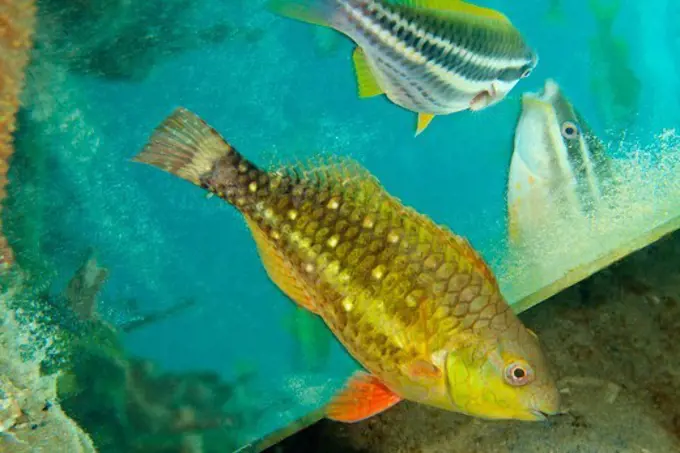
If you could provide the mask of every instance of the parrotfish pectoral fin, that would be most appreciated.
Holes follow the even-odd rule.
[[[258,251],[266,271],[271,280],[290,298],[300,306],[316,314],[318,312],[315,306],[314,301],[301,278],[297,274],[292,266],[286,259],[273,245],[269,239],[259,228],[256,223],[249,219],[245,220],[251,231],[257,246]]]
[[[415,379],[422,378],[440,378],[442,375],[441,370],[431,363],[424,360],[416,360],[407,365],[407,372],[411,377]]]
[[[334,12],[336,0],[270,0],[267,7],[274,13],[304,22],[322,26],[331,27],[329,21]]]
[[[422,113],[418,113],[416,136],[420,135],[429,125],[433,119],[435,115],[431,114]]]
[[[379,379],[365,372],[357,372],[348,382],[346,386],[329,404],[326,409],[326,417],[332,420],[351,423],[360,421],[382,412],[400,402],[402,398],[387,388]]]
[[[457,12],[464,13],[480,17],[495,19],[503,22],[510,23],[510,20],[503,14],[493,9],[479,6],[460,0],[388,0],[390,3],[419,8],[436,10],[446,12]]]
[[[356,47],[352,55],[357,82],[359,97],[364,98],[371,97],[383,94],[384,92],[378,83],[370,68],[363,51],[360,47]]]

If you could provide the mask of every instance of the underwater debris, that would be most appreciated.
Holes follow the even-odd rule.
[[[100,267],[94,254],[94,250],[90,249],[85,260],[69,282],[65,291],[65,297],[69,302],[71,310],[82,320],[92,320],[96,317],[97,309],[97,297],[107,279],[109,274],[107,269]]]
[[[50,339],[43,336],[44,333],[27,324],[18,321],[13,310],[8,307],[7,301],[13,295],[6,293],[0,296],[0,450],[4,453],[51,453],[57,451],[67,451],[71,453],[88,453],[96,451],[89,436],[70,418],[63,412],[57,397],[56,381],[57,375],[44,373],[41,369],[41,363],[50,344]]]
[[[23,87],[24,77],[24,72],[29,60],[30,50],[33,44],[33,37],[36,9],[33,0],[0,1],[0,203],[4,200],[6,194],[7,174],[9,167],[9,161],[14,151],[13,142],[13,134],[16,128],[16,114],[20,106],[20,95]],[[0,234],[0,264],[4,267],[10,266],[14,260],[13,253],[4,235]]]
[[[186,309],[195,305],[196,301],[192,299],[188,299],[166,309],[148,313],[140,316],[139,318],[126,322],[117,326],[121,331],[128,333],[150,324],[158,322],[176,314]]]
[[[271,399],[265,408],[254,407],[250,402],[252,398],[245,389],[258,375],[249,368],[237,373],[235,379],[226,382],[215,372],[161,372],[153,362],[142,358],[129,357],[120,338],[123,334],[164,319],[195,304],[194,300],[188,299],[168,309],[150,313],[118,326],[108,323],[98,311],[98,299],[109,272],[96,259],[94,249],[90,249],[62,294],[51,294],[48,285],[36,291],[34,307],[26,305],[24,317],[42,325],[54,324],[44,330],[55,328],[61,334],[58,341],[55,334],[52,344],[58,344],[57,359],[46,365],[46,360],[41,360],[43,368],[59,370],[52,375],[58,390],[27,411],[13,403],[22,393],[12,387],[13,400],[0,400],[0,426],[14,437],[15,431],[34,426],[33,418],[26,425],[24,413],[52,412],[56,405],[86,429],[100,452],[153,453],[195,453],[240,446],[242,435],[267,413],[271,406]],[[246,405],[240,400],[246,393]],[[76,453],[80,450],[62,450]],[[10,389],[6,384],[0,389]]]
[[[75,2],[67,0],[40,0],[41,26],[47,33],[55,61],[65,63],[72,72],[109,79],[140,82],[145,79],[157,64],[178,54],[208,46],[217,45],[234,40],[249,43],[257,42],[264,34],[264,30],[248,27],[240,27],[223,20],[197,31],[196,22],[190,21],[190,16],[197,8],[197,3],[186,0],[154,0],[142,2],[133,2],[121,0],[96,0]]]

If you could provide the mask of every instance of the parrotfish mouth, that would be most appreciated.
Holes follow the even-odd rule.
[[[535,104],[552,105],[555,99],[559,94],[560,89],[557,83],[552,79],[546,79],[542,92],[525,92],[522,96],[522,102],[524,106]]]
[[[546,413],[539,410],[531,410],[531,413],[535,416],[536,420],[541,421],[547,420],[549,414]]]

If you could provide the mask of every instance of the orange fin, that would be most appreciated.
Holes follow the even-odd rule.
[[[326,409],[326,417],[332,420],[351,423],[360,421],[386,410],[399,402],[403,399],[389,389],[377,378],[365,372],[357,372],[348,382],[346,386],[329,404]]]
[[[246,218],[246,222],[251,231],[256,243],[261,259],[269,277],[285,294],[300,306],[316,314],[318,314],[313,298],[308,290],[306,285],[286,259],[272,244],[268,238],[252,220]]]
[[[442,376],[440,369],[435,366],[435,365],[424,360],[415,360],[409,364],[407,368],[408,372],[412,377],[417,378],[425,377],[426,378],[438,378]]]
[[[435,115],[431,114],[422,113],[418,113],[417,126],[417,128],[415,136],[419,135],[428,127]]]

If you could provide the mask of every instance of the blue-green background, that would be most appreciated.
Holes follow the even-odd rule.
[[[645,143],[662,129],[678,125],[679,6],[670,1],[626,2],[614,25],[614,32],[628,43],[630,69],[643,82],[635,121],[626,125],[607,124],[600,108],[604,93],[591,89],[591,78],[603,74],[607,59],[590,51],[589,42],[597,31],[593,15],[585,1],[562,2],[562,23],[547,20],[548,2],[486,2],[509,16],[541,57],[536,71],[514,89],[508,99],[490,109],[436,118],[424,134],[414,139],[415,116],[382,98],[358,99],[351,61],[352,42],[341,36],[335,51],[324,51],[313,26],[271,15],[260,1],[205,1],[184,19],[198,29],[221,18],[236,26],[263,28],[264,34],[257,43],[235,42],[187,52],[162,61],[142,82],[117,82],[83,75],[65,74],[58,108],[83,120],[47,134],[52,164],[54,193],[73,193],[81,204],[52,223],[63,247],[51,251],[65,283],[77,261],[72,250],[91,245],[112,274],[102,297],[103,312],[115,322],[126,318],[120,300],[135,297],[143,309],[165,308],[189,296],[199,304],[181,315],[126,336],[130,352],[157,360],[166,369],[213,369],[231,378],[242,361],[262,371],[252,391],[264,401],[275,401],[292,375],[311,374],[292,366],[294,341],[284,327],[284,320],[294,307],[267,278],[241,216],[219,199],[206,199],[202,190],[158,170],[128,162],[142,147],[155,126],[176,107],[182,105],[203,117],[244,154],[260,165],[292,163],[322,153],[353,156],[378,177],[390,193],[465,237],[493,264],[502,254],[505,231],[505,185],[521,91],[540,89],[547,77],[555,78],[595,130],[604,138],[617,138],[622,128]],[[319,400],[278,417],[282,408],[273,408],[271,416],[244,437],[259,438],[322,405],[355,366],[336,343],[327,370],[306,377],[308,385],[327,385]],[[69,207],[71,202],[66,196],[53,202]],[[616,84],[616,68],[609,83]]]

